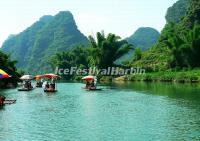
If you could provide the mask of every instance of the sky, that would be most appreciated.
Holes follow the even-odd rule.
[[[44,15],[56,15],[60,11],[71,11],[74,16],[77,25],[80,31],[87,36],[95,34],[98,31],[104,30],[105,33],[115,33],[123,38],[127,37],[131,35],[140,27],[152,27],[160,31],[161,31],[165,24],[165,15],[168,7],[172,6],[177,0],[0,0],[0,20],[1,18],[0,27],[0,47],[10,34],[17,34],[21,32],[38,20]]]

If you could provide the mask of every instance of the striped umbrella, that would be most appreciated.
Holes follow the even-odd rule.
[[[4,71],[0,69],[0,79],[8,78],[12,77],[10,76]]]

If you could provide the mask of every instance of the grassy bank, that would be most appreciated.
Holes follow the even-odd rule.
[[[200,81],[200,69],[196,70],[184,71],[170,71],[154,72],[148,73],[141,75],[133,75],[125,76],[114,79],[116,81],[148,81],[152,82],[156,81],[163,82],[172,82],[189,83],[199,83]]]

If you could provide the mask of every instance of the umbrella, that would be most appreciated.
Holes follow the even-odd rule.
[[[12,77],[10,76],[4,71],[0,69],[0,79],[1,79],[7,78]]]
[[[59,78],[61,77],[55,74],[44,74],[44,76],[43,74],[44,78],[54,79]]]
[[[36,80],[40,80],[46,76],[42,75],[36,75],[35,78]]]
[[[82,80],[91,81],[91,80],[95,80],[96,79],[95,76],[86,76],[82,78]]]
[[[34,78],[34,76],[30,75],[25,75],[20,78],[22,80],[33,80]]]

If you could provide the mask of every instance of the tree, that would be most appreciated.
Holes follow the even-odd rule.
[[[130,49],[133,49],[132,45],[128,44],[127,41],[123,40],[118,36],[114,34],[110,33],[106,36],[105,35],[103,32],[97,32],[96,39],[94,38],[96,37],[89,36],[90,46],[91,44],[90,53],[90,58],[89,56],[90,64],[93,66],[95,66],[99,68],[105,68],[115,66],[115,61],[130,51]]]
[[[52,69],[56,69],[54,68],[58,67],[58,69],[70,69],[71,67],[75,67],[85,69],[89,67],[88,64],[88,49],[81,45],[82,46],[78,46],[74,49],[70,51],[66,52],[58,53],[53,57],[52,57],[50,62]],[[64,75],[63,73],[62,77],[63,79],[67,79],[68,80],[74,77],[74,75]]]
[[[173,57],[172,58],[171,63],[171,67],[177,67],[177,66],[182,68],[185,67],[199,67],[200,65],[200,60],[199,56],[200,50],[200,26],[199,24],[195,24],[193,28],[194,29],[188,30],[190,31],[185,31],[181,34],[179,34],[176,32],[175,32],[169,36],[168,37],[167,42],[166,42],[169,48],[171,49]]]
[[[142,52],[140,48],[136,48],[134,53],[134,57],[133,60],[135,61],[140,60],[142,56]]]

